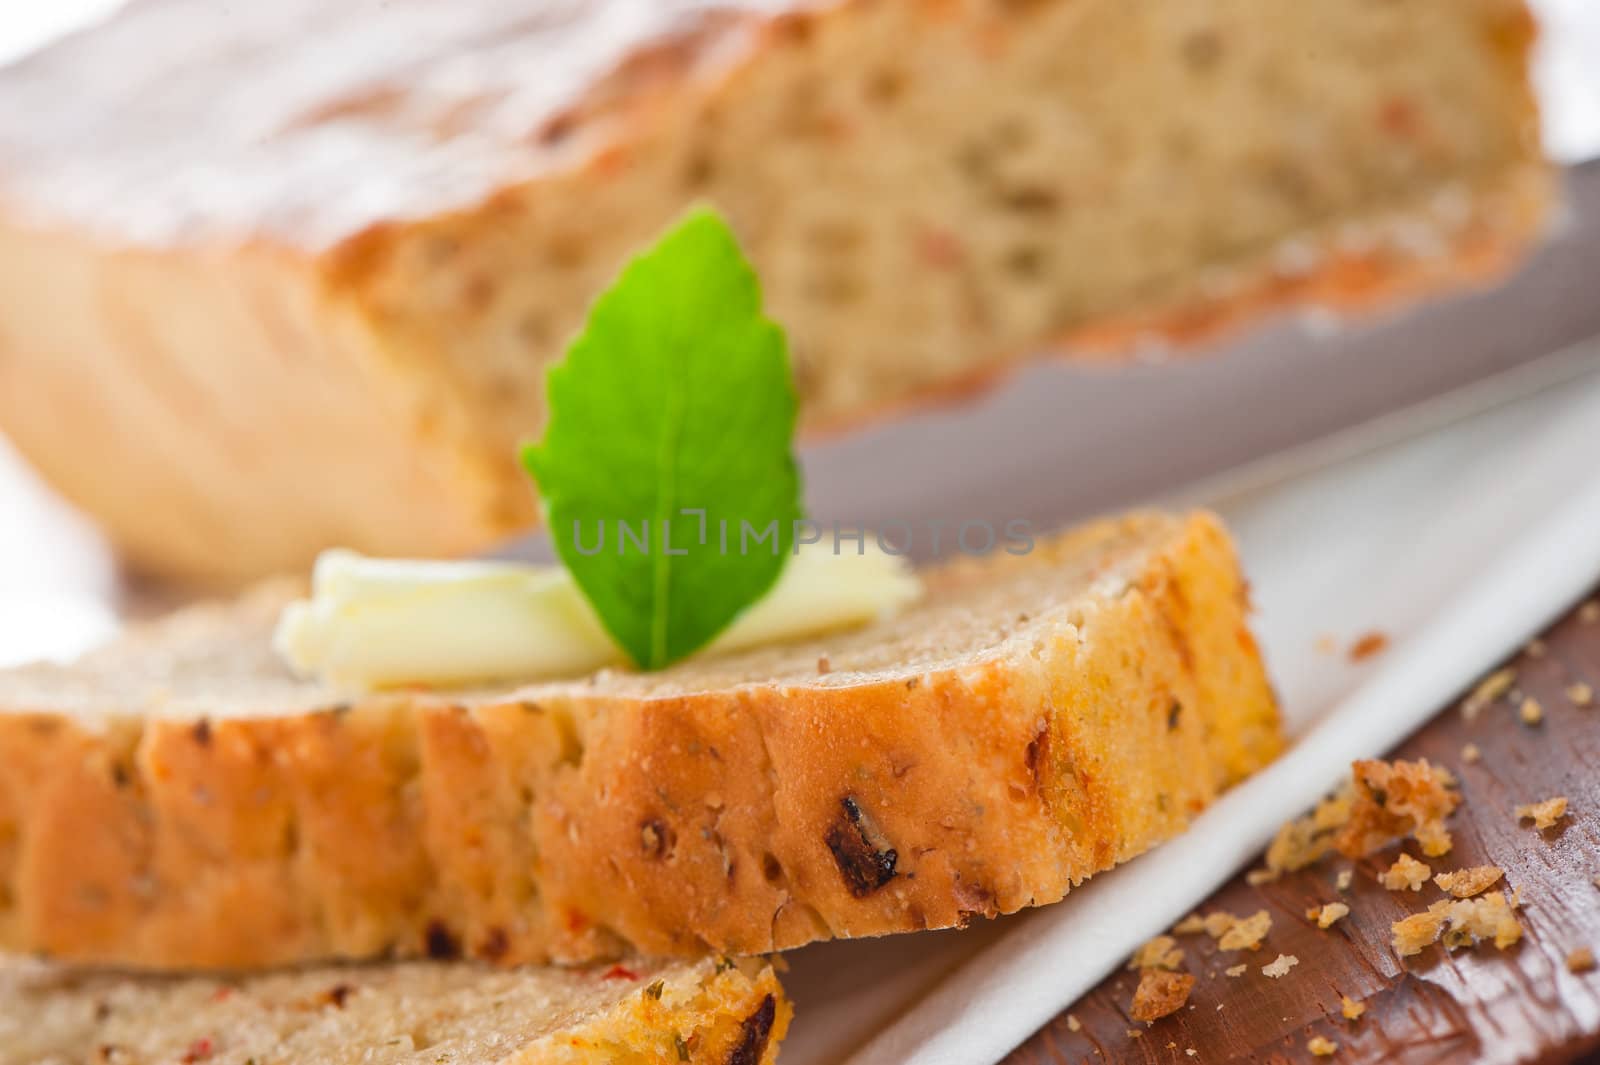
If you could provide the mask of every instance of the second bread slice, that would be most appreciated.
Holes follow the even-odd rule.
[[[477,957],[504,963],[644,954],[762,953],[819,939],[940,928],[1061,899],[1072,886],[1178,832],[1227,785],[1273,758],[1280,746],[1277,710],[1247,623],[1247,593],[1226,535],[1211,515],[1142,515],[1085,526],[1017,557],[1002,554],[929,571],[927,601],[894,620],[821,640],[697,660],[654,674],[605,673],[582,681],[471,693],[402,692],[352,701],[289,675],[270,653],[268,635],[284,596],[267,591],[232,607],[189,611],[68,667],[36,666],[0,674],[0,945],[77,960],[145,967],[242,967],[383,954]]]

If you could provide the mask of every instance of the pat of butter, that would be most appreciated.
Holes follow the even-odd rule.
[[[373,559],[343,549],[325,552],[315,564],[311,599],[290,604],[281,615],[274,639],[279,654],[297,671],[345,689],[364,690],[410,685],[455,686],[579,675],[625,660],[567,571],[562,567],[487,561],[444,562]],[[835,554],[832,544],[806,544],[790,558],[773,589],[734,620],[708,649],[730,651],[862,625],[895,613],[921,596],[921,583],[904,559],[877,550],[869,540],[863,554],[850,550]]]

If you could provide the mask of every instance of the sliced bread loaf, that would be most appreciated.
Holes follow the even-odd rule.
[[[579,681],[475,692],[399,692],[351,700],[288,674],[267,643],[284,591],[270,588],[234,606],[191,610],[69,666],[33,666],[0,674],[0,944],[70,959],[147,967],[237,967],[384,954],[479,957],[506,963],[620,954],[762,953],[819,939],[938,928],[1059,899],[1075,884],[1181,830],[1221,789],[1273,757],[1280,745],[1276,707],[1246,620],[1247,596],[1228,539],[1214,517],[1147,514],[1091,524],[1020,555],[961,560],[927,572],[927,599],[900,617],[829,638],[688,661],[656,674],[607,672]]]
[[[934,392],[960,392],[1052,342],[1116,350],[1162,334],[1185,339],[1293,302],[1353,305],[1498,269],[1537,233],[1548,192],[1526,67],[1533,26],[1522,0],[584,0],[286,0],[221,8],[211,0],[138,0],[109,21],[0,74],[0,427],[58,487],[98,518],[139,564],[191,576],[233,580],[302,566],[323,546],[429,556],[474,550],[538,518],[513,450],[544,423],[543,374],[619,264],[697,199],[728,211],[762,274],[769,311],[790,329],[806,425],[825,429]]]
[[[241,977],[145,977],[73,971],[37,962],[0,958],[0,1065],[437,1065],[678,1065],[770,1065],[792,1013],[769,964],[753,960],[614,965],[580,969],[494,969],[464,962],[441,964],[421,962],[334,967]]]

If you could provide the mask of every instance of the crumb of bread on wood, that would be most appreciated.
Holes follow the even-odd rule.
[[[1515,812],[1517,820],[1532,819],[1535,829],[1541,831],[1552,827],[1566,815],[1568,803],[1567,797],[1559,796],[1539,802],[1516,806]]]
[[[1581,947],[1573,950],[1566,956],[1565,963],[1568,970],[1574,973],[1588,972],[1596,968],[1596,958],[1591,948]]]
[[[1397,954],[1402,957],[1411,956],[1419,953],[1438,939],[1447,916],[1441,911],[1430,910],[1426,912],[1410,915],[1391,924],[1392,944]]]
[[[1524,648],[1524,652],[1528,657],[1537,659],[1544,658],[1547,653],[1547,646],[1542,639],[1535,637],[1528,642]]]
[[[1343,869],[1336,875],[1335,886],[1338,891],[1346,891],[1350,888],[1353,878],[1353,871],[1350,869]]]
[[[1271,927],[1272,922],[1269,913],[1264,910],[1260,910],[1246,918],[1235,918],[1227,929],[1219,937],[1217,941],[1218,949],[1223,951],[1254,950],[1258,949]]]
[[[1600,600],[1590,600],[1581,605],[1578,611],[1578,617],[1581,622],[1588,624],[1592,624],[1600,620]]]
[[[1484,941],[1492,941],[1498,949],[1504,950],[1521,940],[1522,929],[1504,895],[1496,893],[1475,898],[1442,900],[1431,905],[1428,911],[1410,916],[1394,923],[1391,928],[1395,950],[1401,956],[1414,955],[1442,937],[1445,947],[1450,950],[1465,948]]]
[[[1308,1041],[1307,1048],[1313,1056],[1325,1057],[1333,1055],[1338,1050],[1338,1044],[1322,1036],[1318,1035]]]
[[[1070,1032],[1076,1032],[1080,1031],[1082,1027],[1081,1023],[1073,1014],[1068,1013],[1066,1017],[1066,1024]]]
[[[1169,935],[1158,935],[1141,946],[1130,959],[1127,968],[1131,970],[1140,970],[1154,968],[1169,970],[1176,970],[1183,961],[1184,951],[1176,946],[1175,940]]]
[[[1466,898],[1479,894],[1499,881],[1503,875],[1503,870],[1496,866],[1487,865],[1483,866],[1468,867],[1451,872],[1440,873],[1433,877],[1434,882],[1440,889],[1457,898]]]
[[[1183,935],[1196,934],[1206,931],[1205,921],[1198,912],[1190,914],[1173,926],[1171,932],[1175,935]]]
[[[1336,922],[1349,914],[1351,908],[1346,904],[1339,902],[1332,902],[1319,907],[1311,907],[1306,912],[1307,919],[1315,921],[1320,929],[1327,929]]]
[[[1243,975],[1248,969],[1248,964],[1241,963],[1224,969],[1225,974],[1231,978],[1236,978]]]
[[[1510,667],[1505,667],[1490,674],[1478,683],[1463,702],[1461,708],[1462,715],[1469,720],[1475,718],[1484,708],[1510,691],[1516,680],[1516,671]]]
[[[1348,996],[1341,996],[1341,1013],[1344,1018],[1352,1021],[1356,1020],[1364,1014],[1367,1008],[1364,1003],[1354,1000]]]
[[[1568,686],[1565,690],[1566,697],[1575,707],[1584,708],[1592,706],[1594,702],[1594,690],[1589,684],[1582,682],[1577,682]]]
[[[1453,842],[1443,823],[1461,801],[1454,788],[1454,776],[1424,759],[1412,761],[1359,760],[1352,765],[1354,796],[1347,820],[1334,842],[1340,852],[1351,858],[1363,857],[1397,839],[1409,836],[1417,840],[1424,854],[1433,858],[1448,852]]]
[[[1147,969],[1139,975],[1139,986],[1133,989],[1133,1004],[1127,1012],[1133,1019],[1148,1023],[1179,1011],[1189,999],[1189,991],[1194,989],[1195,982],[1194,975],[1187,972],[1171,972],[1164,969]]]
[[[1382,886],[1391,891],[1420,891],[1431,875],[1431,867],[1403,852],[1379,878]]]
[[[1252,885],[1277,879],[1282,873],[1295,871],[1313,864],[1333,849],[1336,834],[1349,820],[1355,797],[1353,790],[1347,782],[1339,791],[1319,802],[1310,814],[1292,819],[1281,826],[1265,854],[1265,869],[1252,871],[1245,879]]]
[[[1194,1057],[1197,1056],[1198,1052],[1196,1048],[1190,1047],[1185,1049],[1185,1054],[1190,1057]]]
[[[1126,1029],[1125,1032],[1126,1036],[1132,1039],[1137,1039],[1142,1038],[1144,1033],[1142,1031],[1134,1029]]]
[[[1352,643],[1347,653],[1349,660],[1353,663],[1359,663],[1384,651],[1390,643],[1387,635],[1376,629],[1363,634]]]
[[[1472,743],[1467,743],[1462,748],[1460,754],[1463,763],[1468,764],[1475,764],[1481,760],[1481,752],[1477,745]]]
[[[1429,910],[1438,909],[1446,914],[1448,921],[1441,937],[1447,949],[1452,950],[1472,946],[1481,941],[1492,940],[1498,949],[1504,950],[1521,939],[1522,930],[1505,895],[1497,893],[1468,899],[1446,900],[1434,904]]]
[[[1542,705],[1534,698],[1530,696],[1523,699],[1518,712],[1519,718],[1523,724],[1530,726],[1537,726],[1543,722],[1544,716]]]
[[[1299,959],[1293,955],[1280,954],[1273,961],[1262,967],[1263,975],[1276,979],[1284,976],[1298,963]]]

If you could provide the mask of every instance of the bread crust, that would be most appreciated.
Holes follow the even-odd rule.
[[[634,950],[653,955],[759,954],[822,939],[943,928],[1060,899],[1074,885],[1178,832],[1226,786],[1271,759],[1281,744],[1275,703],[1246,621],[1247,596],[1227,537],[1213,517],[1198,513],[1180,521],[1151,515],[1088,528],[1079,538],[1140,541],[1144,554],[1047,619],[1015,618],[1018,632],[993,650],[936,670],[884,671],[839,683],[745,683],[657,696],[578,683],[467,698],[417,694],[263,713],[87,721],[38,707],[7,706],[0,733],[0,946],[78,961],[151,968],[246,968],[336,957],[469,955],[498,963],[588,960]]]
[[[212,72],[221,105],[179,115],[88,94],[82,69],[111,56],[160,89],[177,8],[204,13],[197,0],[148,0],[0,76],[0,93],[35,105],[0,111],[0,287],[14,295],[0,316],[0,426],[55,487],[98,519],[137,568],[220,585],[296,569],[335,543],[382,555],[469,554],[539,522],[536,501],[513,453],[544,422],[542,375],[620,262],[698,199],[728,211],[761,271],[771,312],[791,331],[805,432],[823,436],[982,390],[1037,353],[1120,358],[1155,343],[1187,346],[1289,307],[1379,307],[1501,272],[1538,238],[1550,197],[1527,70],[1533,23],[1520,0],[1445,0],[1353,7],[1205,2],[1170,9],[1100,0],[1005,5],[987,0],[676,0],[656,6],[609,0],[565,8],[463,0],[439,48],[413,55],[392,23],[423,4],[321,26],[373,61],[314,94],[280,16],[239,47],[253,77]],[[1050,156],[1011,156],[1020,177],[972,179],[972,156],[1019,114],[1035,116],[1031,142],[1083,136]],[[892,75],[901,61],[936,86],[955,64],[982,71],[995,88],[912,105]],[[1110,84],[1112,69],[1046,85],[1050,72],[1079,60],[1086,54],[1137,48],[1148,82]],[[953,119],[984,95],[1007,103],[978,124],[909,126],[930,108]],[[87,168],[59,130],[87,128],[106,155]],[[240,146],[234,113],[261,109],[269,132]],[[843,85],[862,89],[826,116],[805,108]],[[1040,27],[1060,46],[1020,74]],[[300,0],[300,17],[315,25],[331,8]],[[148,177],[158,159],[186,193]],[[925,163],[911,172],[892,163],[916,147]],[[1276,82],[1297,84],[1300,95],[1272,103]],[[322,137],[349,149],[335,169]],[[122,455],[118,476],[105,476],[105,453]],[[1148,268],[1106,266],[1119,253]],[[1171,143],[1137,134],[1171,127]],[[527,93],[526,71],[549,70]]]
[[[793,1011],[768,959],[703,959],[689,962],[630,961],[584,968],[495,970],[469,963],[396,963],[299,969],[251,975],[155,977],[97,973],[14,959],[0,959],[0,1065],[38,1065],[42,1062],[168,1065],[178,1061],[232,1063],[267,1060],[298,1065],[359,1065],[377,1054],[395,1065],[448,1061],[462,1065],[657,1065],[668,1061],[698,1065],[771,1065]]]

